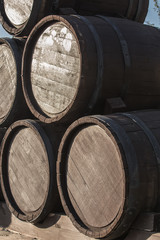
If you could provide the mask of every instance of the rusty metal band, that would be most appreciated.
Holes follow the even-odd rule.
[[[94,38],[97,52],[98,67],[97,74],[97,79],[96,83],[95,90],[93,93],[93,94],[89,103],[89,109],[93,109],[96,103],[102,87],[103,77],[104,62],[103,59],[103,49],[101,41],[99,36],[94,26],[86,17],[78,15],[71,15],[75,17],[76,17],[84,22],[88,27],[92,34]]]
[[[115,24],[113,19],[100,15],[97,15],[97,16],[105,21],[109,24],[110,24],[112,28],[113,28],[117,35],[120,42],[121,47],[124,61],[125,66],[124,83],[124,84],[121,91],[121,97],[124,98],[126,94],[129,82],[129,77],[131,64],[131,60],[129,51],[128,44],[126,40],[118,26]]]
[[[148,138],[154,150],[155,155],[157,160],[158,165],[160,165],[160,145],[157,140],[155,136],[154,136],[152,132],[142,120],[133,114],[125,113],[121,113],[119,114],[125,116],[129,118],[137,124],[144,132]]]
[[[130,0],[129,2],[129,6],[125,17],[129,19],[131,18],[134,5],[135,5],[135,0]]]
[[[138,168],[138,162],[136,153],[132,143],[129,137],[126,132],[116,121],[109,117],[100,115],[91,116],[104,124],[104,125],[110,129],[111,129],[111,133],[113,131],[116,135],[123,148],[127,162],[129,173],[130,179],[134,185],[134,186],[138,186],[139,184],[139,176],[138,172],[139,172],[137,168]],[[127,152],[126,150],[127,148]]]

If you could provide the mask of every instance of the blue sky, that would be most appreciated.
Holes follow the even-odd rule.
[[[160,28],[160,17],[159,17],[157,12],[154,6],[154,4],[153,0],[150,0],[148,12],[147,16],[145,22],[146,20],[146,23],[150,22],[149,23],[154,25],[155,26]]]
[[[155,9],[154,6],[153,0],[150,0],[149,8],[145,23],[148,24],[148,22],[153,25],[160,28],[160,17],[158,17],[158,14]],[[5,37],[10,36],[2,27],[0,24],[0,37]]]

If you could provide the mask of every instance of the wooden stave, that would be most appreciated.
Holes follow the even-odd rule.
[[[10,49],[13,55],[14,61],[15,59],[16,71],[16,89],[14,101],[12,107],[8,113],[5,116],[0,123],[2,127],[7,127],[12,123],[17,120],[22,119],[28,117],[32,118],[33,116],[30,111],[28,107],[24,98],[22,87],[21,74],[21,70],[22,54],[24,46],[25,40],[5,38],[1,38],[0,40],[0,44],[6,44]]]
[[[43,32],[43,29],[48,26],[55,21],[60,21],[65,22],[66,26],[70,28],[77,39],[78,46],[81,53],[84,48],[85,43],[74,26],[73,21],[77,21],[77,24],[82,24],[85,26],[84,35],[88,28],[87,24],[84,25],[84,22],[79,19],[78,20],[79,16],[74,16],[70,17],[66,16],[48,16],[40,21],[35,27],[32,31],[26,43],[22,63],[23,89],[26,101],[32,113],[40,120],[47,123],[56,122],[61,120],[63,122],[70,122],[74,120],[72,115],[76,115],[75,119],[83,115],[92,114],[103,114],[103,109],[104,101],[99,99],[100,102],[91,109],[90,110],[86,109],[86,102],[89,103],[89,96],[91,99],[91,93],[96,95],[95,90],[92,85],[96,85],[96,79],[93,79],[96,74],[98,62],[97,57],[98,53],[96,47],[92,46],[94,50],[96,64],[94,61],[95,66],[95,71],[94,68],[91,70],[95,72],[85,80],[85,84],[80,82],[78,87],[81,89],[82,93],[77,92],[75,97],[70,105],[60,114],[58,114],[52,118],[48,118],[42,111],[39,107],[34,98],[33,93],[31,93],[31,83],[29,74],[32,54],[30,50],[33,49],[36,42],[39,36],[38,31]],[[151,94],[145,93],[137,93],[132,100],[130,99],[128,100],[129,106],[126,110],[131,110],[147,108],[157,108],[159,105],[159,98],[158,94],[154,94],[155,88]],[[81,74],[85,79],[87,69],[83,67],[86,66],[93,56],[89,56],[90,53],[86,46],[86,52],[83,51],[85,55],[81,54]],[[122,68],[127,68],[126,73],[124,72],[124,76],[123,80],[118,81],[125,81],[125,76],[128,81],[129,82],[129,77],[131,77],[131,62],[129,67],[125,65],[123,57],[124,59],[125,52],[123,52],[121,61],[120,58],[118,64]],[[116,93],[111,93],[106,96],[107,87],[104,82],[102,87],[106,90],[101,90],[101,98],[109,97],[107,98],[118,97]],[[114,31],[115,36],[113,37],[117,38],[117,34],[113,28],[116,24],[115,19],[109,18],[113,22],[113,26],[109,26],[110,30]],[[101,24],[105,23],[102,16],[97,16],[97,21],[102,21]],[[120,40],[118,35],[117,50],[121,52],[122,51],[121,47],[118,49],[118,45],[120,45]],[[157,29],[148,27],[148,31],[154,31],[158,34]],[[92,39],[94,34],[89,30],[88,35]],[[85,88],[89,90],[87,92],[80,86],[86,84]],[[79,112],[84,112],[80,115],[77,115],[77,107],[79,108]],[[81,102],[83,106],[78,105],[78,103],[73,103],[74,101]],[[137,24],[137,29],[145,26]],[[82,94],[87,100],[83,101]],[[127,21],[128,25],[134,22]],[[124,35],[122,41],[125,40],[126,35]],[[148,100],[143,96],[148,95]],[[128,83],[124,83],[124,85],[130,84]],[[111,89],[110,92],[113,92],[113,89]],[[131,59],[132,55],[128,57]],[[89,54],[86,54],[87,50]],[[146,53],[146,59],[148,54]],[[29,71],[27,70],[29,65]],[[134,101],[134,107],[132,106]],[[132,47],[131,45],[129,51]],[[136,66],[134,62],[134,67]],[[118,18],[116,21],[119,21]],[[117,27],[120,28],[120,25]],[[114,88],[113,85],[111,88]],[[124,31],[120,32],[124,33]],[[137,100],[135,99],[140,98]],[[154,89],[154,83],[153,86]],[[121,93],[118,94],[121,95]]]
[[[10,212],[14,214],[19,220],[30,222],[35,224],[44,220],[49,213],[54,212],[63,212],[63,208],[61,204],[56,181],[56,170],[55,172],[56,166],[56,158],[57,150],[61,136],[62,132],[58,129],[57,133],[53,137],[53,132],[56,132],[56,128],[50,126],[45,130],[45,126],[41,125],[37,122],[28,118],[27,120],[20,120],[14,123],[10,126],[6,132],[2,142],[1,151],[0,163],[1,171],[1,177],[2,193]],[[47,191],[48,191],[45,197],[42,205],[35,211],[26,213],[21,211],[16,202],[11,192],[9,185],[9,181],[7,172],[8,164],[6,164],[8,153],[8,148],[17,132],[26,127],[30,128],[35,133],[42,143],[47,155],[48,159],[47,159],[49,167],[49,185]],[[50,132],[51,137],[47,137]],[[51,135],[51,129],[52,133]]]
[[[67,216],[68,216],[76,228],[82,233],[90,237],[98,238],[102,238],[107,240],[111,240],[116,239],[123,235],[128,231],[131,226],[133,222],[141,211],[159,211],[159,200],[160,192],[157,193],[157,190],[160,183],[160,173],[159,164],[155,155],[152,151],[154,151],[153,143],[151,143],[147,133],[133,120],[130,119],[135,116],[145,122],[144,125],[147,126],[147,122],[145,118],[145,113],[149,115],[156,114],[160,116],[159,111],[145,110],[147,111],[142,111],[130,112],[131,118],[122,114],[118,113],[113,115],[103,116],[99,115],[84,117],[74,122],[67,130],[62,139],[59,149],[58,159],[57,166],[57,176],[58,188],[62,204]],[[121,216],[120,220],[116,224],[112,226],[113,228],[109,229],[109,226],[105,228],[99,229],[93,228],[89,229],[87,225],[81,221],[69,199],[68,194],[66,190],[67,186],[65,180],[65,168],[67,163],[66,158],[67,151],[71,143],[70,142],[81,128],[81,126],[84,126],[88,124],[98,124],[103,130],[106,126],[112,134],[113,137],[118,140],[119,147],[124,147],[119,138],[115,128],[113,132],[112,120],[119,127],[119,131],[121,128],[129,135],[130,130],[125,129],[126,122],[127,122],[134,126],[137,130],[141,129],[150,145],[152,159],[149,159],[148,164],[143,160],[145,165],[143,165],[145,170],[140,168],[143,167],[139,165],[138,169],[135,167],[138,162],[138,165],[140,161],[139,157],[134,159],[132,159],[134,163],[129,166],[129,162],[125,156],[124,148],[122,152],[124,159],[124,165],[126,164],[127,168],[125,170],[126,174],[129,178],[126,187],[126,191],[129,195],[124,208],[124,212]],[[151,131],[157,142],[159,147],[158,151],[160,154],[160,138],[156,135],[156,130],[160,128],[160,125],[157,120],[157,127],[154,129],[154,124],[150,119],[150,125],[153,127],[146,127]],[[155,196],[150,196],[150,192],[147,192],[148,186],[154,189],[152,195],[154,191]],[[152,175],[148,178],[144,175],[150,176],[149,168],[147,168],[147,164],[151,167],[152,171]],[[133,143],[134,138],[129,136],[130,143],[134,144]],[[119,136],[124,135],[120,130]],[[143,149],[141,153],[143,156]],[[142,116],[144,112],[144,118]],[[132,129],[132,126],[129,127]],[[106,121],[109,119],[110,121]]]
[[[55,3],[52,1],[41,0],[40,2],[36,0],[34,1],[32,10],[31,14],[29,18],[25,23],[20,26],[16,26],[10,21],[5,12],[4,4],[3,0],[1,0],[0,5],[2,17],[2,24],[6,31],[11,34],[13,35],[22,36],[27,36],[36,23],[42,18],[50,14],[57,13],[61,11],[58,9],[65,8],[72,8],[76,10],[79,14],[85,15],[102,14],[112,16],[114,15],[126,18],[141,22],[144,22],[147,13],[149,1],[148,0],[142,1],[144,0],[139,0],[138,5],[138,6],[131,5],[131,9],[127,10],[129,3],[127,0],[124,4],[126,8],[122,10],[123,14],[119,14],[115,11],[113,15],[112,10],[113,12],[112,7],[108,12],[107,10],[107,6],[104,2],[104,6],[101,6],[99,10],[97,10],[97,3],[94,4],[96,4],[93,9],[93,10],[90,9],[86,11],[86,10],[81,9],[81,2],[77,2],[69,0],[66,4],[66,1],[59,1]]]

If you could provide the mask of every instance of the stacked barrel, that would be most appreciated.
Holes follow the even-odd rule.
[[[143,24],[148,8],[148,0],[74,0],[61,1],[45,0],[14,1],[0,0],[2,25],[14,38],[0,39],[1,69],[0,90],[1,94],[0,121],[2,130],[1,157],[1,187],[6,202],[11,212],[21,220],[36,223],[43,220],[51,212],[57,213],[64,210],[78,230],[88,236],[95,238],[115,239],[120,237],[127,232],[135,219],[141,211],[158,211],[160,198],[159,188],[160,140],[160,69],[160,33],[157,29]]]

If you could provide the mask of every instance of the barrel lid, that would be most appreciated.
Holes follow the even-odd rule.
[[[36,101],[38,105],[42,110],[47,117],[53,117],[57,114],[62,112],[70,105],[74,98],[76,93],[79,81],[80,75],[80,58],[79,47],[76,39],[73,33],[67,26],[67,25],[61,22],[56,22],[48,26],[39,37],[34,47],[33,52],[31,66],[31,82],[33,94]]]
[[[117,225],[121,218],[125,207],[127,191],[126,174],[124,160],[125,156],[113,131],[100,121],[96,119],[88,117],[86,117],[77,121],[71,125],[65,134],[60,146],[57,165],[58,173],[57,178],[61,200],[65,211],[77,228],[82,232],[91,237],[103,237],[110,233]]]
[[[43,218],[47,214],[51,207],[47,205],[49,200],[52,201],[51,197],[53,194],[54,190],[53,185],[55,184],[53,175],[54,169],[54,159],[51,147],[49,140],[47,136],[39,124],[31,120],[23,120],[15,123],[9,128],[4,137],[2,145],[2,151],[1,155],[2,159],[1,165],[2,177],[1,175],[2,183],[2,190],[6,201],[10,209],[19,219],[28,221],[32,222],[36,222]],[[51,192],[52,187],[53,188],[53,192]],[[54,202],[51,203],[54,205]]]
[[[32,9],[34,0],[29,0],[25,1],[21,0],[13,1],[3,0],[4,4],[5,11],[8,18],[12,23],[13,25],[18,26],[22,25],[23,24],[29,19]]]
[[[77,33],[71,23],[68,21],[66,16],[61,16],[51,15],[42,19],[33,29],[27,40],[24,50],[22,68],[23,76],[22,80],[24,93],[27,104],[33,114],[41,121],[46,123],[57,122],[65,116],[75,103],[75,99],[77,99],[77,95],[80,84],[82,85],[83,91],[87,91],[84,87],[84,83],[79,83],[82,76],[81,69],[82,59],[80,47],[80,42],[78,38]]]
[[[2,25],[6,31],[10,34],[15,35],[19,37],[24,37],[28,36],[32,29],[35,25],[43,16],[48,15],[52,12],[53,2],[53,0],[29,0],[25,1],[21,0],[14,1],[7,0],[3,0],[1,1],[0,2],[1,13],[2,19]]]
[[[0,56],[1,60],[0,69],[1,76],[0,83],[1,81],[0,94],[0,99],[1,103],[0,112],[0,123],[3,123],[6,118],[9,114],[12,109],[15,98],[17,87],[17,71],[16,60],[14,54],[14,52],[10,45],[7,42],[7,41],[0,39]]]

